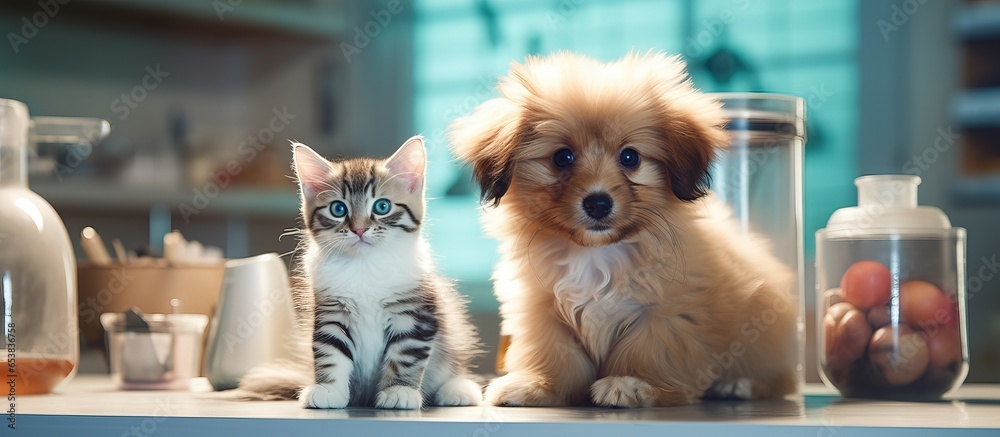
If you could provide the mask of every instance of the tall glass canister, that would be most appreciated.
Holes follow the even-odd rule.
[[[54,144],[96,144],[108,134],[110,127],[107,121],[87,118],[41,117],[29,118],[28,109],[22,102],[0,98],[0,309],[0,324],[3,330],[2,340],[5,352],[0,362],[8,387],[4,391],[10,396],[48,393],[73,377],[80,357],[77,319],[76,266],[73,250],[66,228],[55,210],[42,198],[29,189],[27,183],[27,160],[29,149],[39,142]]]
[[[728,120],[726,127],[730,136],[730,143],[713,164],[711,185],[714,195],[728,204],[744,232],[751,232],[765,237],[771,242],[773,252],[797,277],[794,289],[789,290],[799,309],[797,368],[800,382],[804,381],[805,339],[804,306],[805,286],[803,252],[802,202],[802,174],[803,150],[805,143],[805,105],[802,98],[787,95],[752,93],[718,93],[712,95],[723,104],[723,111]]]

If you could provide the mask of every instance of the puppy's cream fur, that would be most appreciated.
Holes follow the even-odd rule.
[[[494,405],[550,406],[591,404],[622,407],[667,406],[693,403],[703,396],[777,398],[796,388],[797,306],[791,295],[795,276],[773,256],[765,241],[742,234],[726,208],[706,195],[705,180],[709,163],[726,139],[718,103],[694,89],[680,60],[660,54],[630,55],[616,62],[603,63],[577,55],[563,53],[515,64],[498,86],[503,96],[486,102],[451,126],[451,140],[458,158],[471,163],[487,204],[484,221],[487,231],[501,241],[502,258],[494,272],[495,292],[501,304],[503,331],[512,337],[504,365],[509,373],[491,382],[485,397]],[[582,199],[595,192],[605,192],[613,199],[613,212],[598,225],[581,210]],[[564,147],[572,150],[576,159],[569,168],[557,168],[551,156]],[[619,153],[627,146],[640,154],[640,164],[632,169],[619,164]]]

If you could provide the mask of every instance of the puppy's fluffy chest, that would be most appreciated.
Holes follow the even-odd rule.
[[[574,332],[594,361],[599,363],[605,358],[617,339],[635,320],[643,315],[645,307],[634,297],[633,283],[628,275],[633,274],[630,248],[624,244],[594,248],[574,247],[565,251],[565,257],[555,260],[557,276],[551,277],[555,308],[560,317]]]

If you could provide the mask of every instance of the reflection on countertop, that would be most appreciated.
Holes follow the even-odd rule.
[[[624,409],[592,408],[514,408],[480,407],[429,408],[419,411],[400,411],[354,408],[339,410],[304,410],[295,402],[247,402],[230,399],[226,393],[212,393],[203,379],[194,380],[191,391],[115,391],[106,376],[83,375],[55,394],[47,396],[18,396],[17,401],[18,427],[25,429],[64,429],[68,426],[83,430],[125,432],[131,427],[152,419],[159,429],[208,431],[218,429],[234,435],[240,429],[252,430],[281,429],[285,433],[317,429],[334,429],[351,434],[386,435],[392,432],[404,432],[408,435],[441,435],[546,434],[605,435],[627,431],[631,434],[716,434],[727,431],[764,435],[814,433],[832,435],[842,427],[861,434],[883,433],[892,428],[931,431],[945,429],[978,433],[987,430],[1000,430],[1000,385],[968,385],[944,401],[915,403],[843,399],[822,386],[806,385],[805,395],[776,401],[727,402],[705,402],[698,405],[670,408]]]

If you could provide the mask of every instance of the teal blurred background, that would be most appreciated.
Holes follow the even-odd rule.
[[[1000,147],[999,5],[992,1],[842,0],[417,0],[411,1],[239,0],[35,0],[0,4],[0,27],[9,46],[0,47],[0,97],[24,101],[35,115],[96,116],[113,122],[112,137],[91,151],[54,147],[42,148],[32,159],[31,186],[57,208],[73,236],[87,225],[132,247],[147,245],[155,251],[169,229],[180,229],[188,238],[224,248],[229,258],[293,250],[295,239],[277,237],[286,228],[297,226],[297,199],[289,175],[289,139],[305,142],[330,158],[389,154],[412,133],[425,135],[430,153],[428,234],[443,272],[458,279],[488,343],[496,342],[497,304],[490,291],[489,275],[496,256],[496,242],[482,235],[475,187],[447,150],[446,125],[496,94],[493,86],[513,61],[566,49],[611,61],[631,51],[655,50],[684,56],[696,86],[705,91],[751,91],[792,94],[806,99],[809,132],[804,165],[804,232],[807,284],[813,284],[814,234],[836,209],[856,204],[854,178],[863,174],[903,172],[922,176],[921,203],[943,208],[955,224],[969,229],[969,271],[974,276],[1000,251]],[[981,277],[970,308],[972,366],[969,381],[1000,381],[1000,282]],[[926,160],[935,140],[952,129],[961,140]],[[219,183],[220,170],[235,159],[245,170]],[[147,73],[158,68],[168,73],[154,88],[142,84]],[[260,145],[253,157],[243,153],[248,141]],[[273,124],[277,113],[292,114]]]
[[[685,55],[696,84],[702,91],[753,91],[790,94],[806,98],[810,130],[805,162],[806,236],[822,227],[833,210],[854,202],[855,191],[850,181],[858,174],[856,149],[858,100],[858,4],[850,1],[818,2],[729,0],[707,1],[585,0],[484,2],[438,1],[415,2],[414,33],[414,129],[429,137],[432,154],[430,193],[439,199],[468,179],[453,166],[444,133],[449,122],[495,94],[492,87],[513,61],[563,50],[586,54],[609,62],[631,51],[657,50]],[[468,238],[457,238],[450,224],[447,231],[435,228],[433,234],[448,273],[464,278],[481,278],[490,270],[490,261],[462,256],[462,247],[469,244]],[[807,252],[812,252],[813,240],[807,239]]]

